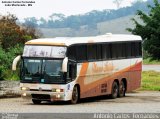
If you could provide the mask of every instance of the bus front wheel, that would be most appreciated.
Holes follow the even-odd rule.
[[[112,85],[112,91],[110,96],[113,100],[114,99],[118,97],[119,90],[118,92],[119,88],[118,84],[115,80]]]
[[[72,104],[76,104],[78,102],[79,98],[79,93],[77,85],[76,87],[75,85],[73,89],[71,102]]]

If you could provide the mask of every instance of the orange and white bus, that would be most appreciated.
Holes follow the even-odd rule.
[[[89,97],[104,95],[109,95],[113,98],[121,97],[125,96],[125,93],[136,89],[140,87],[141,81],[142,62],[141,37],[134,35],[107,34],[105,35],[96,36],[92,37],[63,37],[51,38],[37,39],[26,42],[22,56],[18,56],[14,59],[12,67],[13,70],[17,70],[16,69],[17,62],[21,59],[20,72],[20,85],[23,98],[31,98],[34,104],[38,104],[44,101],[69,101],[73,104],[77,103],[79,99]]]

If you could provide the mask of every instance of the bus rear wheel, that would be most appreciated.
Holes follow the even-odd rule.
[[[124,81],[121,81],[119,89],[119,97],[124,97],[126,92],[126,85],[125,87]]]
[[[35,104],[40,104],[41,102],[41,100],[38,100],[32,99],[32,102]]]
[[[74,86],[72,94],[71,104],[76,104],[78,102],[79,98],[79,94],[78,87],[76,86]]]
[[[118,92],[119,88],[118,84],[115,80],[112,85],[112,91],[110,96],[113,100],[114,99],[118,97],[119,90]]]

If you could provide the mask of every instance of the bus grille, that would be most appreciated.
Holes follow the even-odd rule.
[[[50,98],[51,100],[50,95],[44,94],[32,94],[32,98],[34,99],[45,100],[50,100]]]
[[[49,90],[43,89],[41,90],[37,89],[30,89],[30,91],[42,91],[51,92],[53,90]]]

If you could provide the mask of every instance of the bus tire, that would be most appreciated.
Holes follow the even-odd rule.
[[[126,92],[126,87],[124,81],[121,81],[119,88],[119,97],[124,97]]]
[[[119,90],[118,92],[119,88],[118,84],[115,80],[112,85],[112,89],[110,97],[113,99],[117,98],[118,96]]]
[[[41,102],[41,100],[38,100],[32,99],[33,104],[40,104]]]
[[[72,94],[71,104],[76,104],[78,102],[79,98],[79,94],[78,87],[76,86],[74,86]]]

